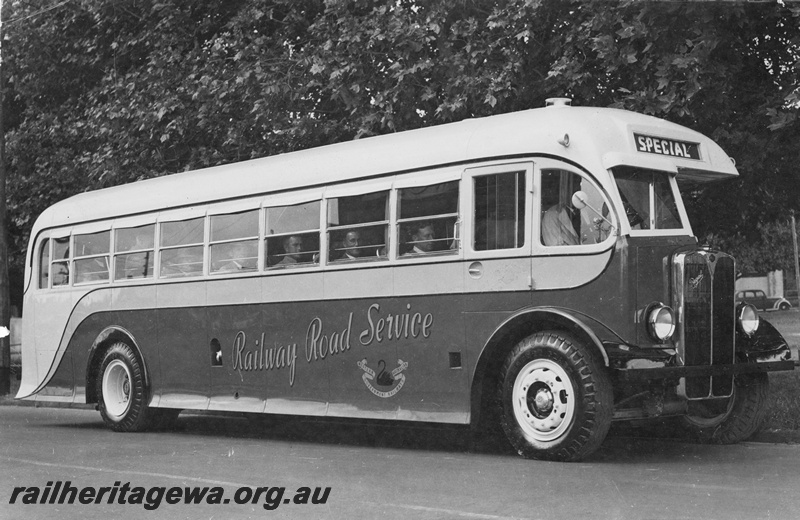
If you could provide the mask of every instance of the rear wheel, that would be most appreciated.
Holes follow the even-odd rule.
[[[708,407],[700,403],[694,404],[690,414],[684,417],[684,423],[694,438],[702,442],[722,444],[730,444],[742,441],[750,437],[758,431],[762,424],[766,414],[766,402],[769,390],[768,377],[766,373],[742,374],[735,378],[733,394],[728,400],[720,402],[716,407],[710,402]]]
[[[527,458],[568,461],[579,460],[596,450],[604,440],[610,426],[613,409],[613,393],[608,375],[591,351],[568,335],[560,332],[542,332],[530,336],[519,343],[509,354],[503,367],[499,391],[502,413],[501,423],[507,437],[518,453]]]
[[[117,342],[109,347],[100,365],[100,376],[97,381],[98,408],[104,421],[114,431],[141,431],[151,426],[155,426],[172,416],[177,416],[177,410],[160,410],[147,408],[148,390],[145,384],[143,367],[138,357],[130,346],[123,342]]]

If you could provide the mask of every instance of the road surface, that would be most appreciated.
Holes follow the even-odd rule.
[[[153,518],[194,518],[465,519],[768,519],[800,519],[800,445],[748,443],[731,446],[703,446],[671,441],[612,436],[592,458],[582,463],[555,463],[524,460],[509,451],[501,441],[476,447],[469,444],[467,431],[459,428],[388,428],[372,424],[293,421],[259,425],[241,417],[182,415],[173,430],[135,434],[113,433],[104,427],[97,411],[0,405],[0,518],[64,519]],[[75,503],[48,503],[57,485],[64,489],[75,488]],[[207,489],[199,503],[185,504],[187,487],[194,496]],[[88,503],[80,504],[80,493],[86,489]],[[172,487],[174,495],[167,504],[167,494]]]

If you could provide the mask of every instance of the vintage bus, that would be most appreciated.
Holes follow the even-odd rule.
[[[569,461],[584,458],[600,446],[612,423],[673,416],[701,439],[728,444],[751,436],[763,418],[769,371],[793,369],[787,342],[748,304],[734,302],[735,262],[730,255],[697,244],[679,192],[678,184],[738,176],[734,163],[712,140],[677,124],[622,110],[572,106],[567,99],[554,99],[544,108],[459,122],[167,176],[74,196],[47,209],[33,227],[26,261],[21,399],[94,404],[113,431],[138,431],[174,418],[181,409],[462,424],[481,428],[499,424],[516,451],[525,457]]]

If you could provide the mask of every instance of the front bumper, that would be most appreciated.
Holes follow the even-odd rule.
[[[794,370],[795,362],[790,360],[759,362],[747,362],[724,365],[698,366],[667,366],[654,368],[617,369],[616,373],[620,379],[626,382],[641,382],[665,379],[675,379],[684,377],[705,376],[733,375],[751,373]]]

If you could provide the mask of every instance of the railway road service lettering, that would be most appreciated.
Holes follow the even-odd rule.
[[[296,343],[285,345],[274,344],[273,347],[265,348],[265,333],[261,334],[260,340],[256,340],[254,349],[247,348],[247,340],[245,332],[239,331],[233,341],[233,370],[243,371],[280,369],[289,367],[289,384],[293,386],[296,370],[297,347]]]
[[[380,304],[374,303],[368,307],[366,314],[367,328],[357,334],[360,344],[365,347],[387,341],[413,340],[419,338],[430,338],[434,323],[433,313],[412,312],[411,304],[407,304],[404,313],[382,313]],[[282,343],[275,341],[272,346],[267,347],[266,333],[262,332],[254,342],[248,343],[247,333],[239,330],[232,341],[232,369],[239,372],[266,371],[288,369],[290,386],[294,385],[296,371],[297,343]],[[329,357],[349,351],[351,347],[351,335],[354,317],[351,311],[345,325],[342,329],[326,327],[321,317],[315,317],[310,321],[306,331],[305,344],[305,358],[308,363],[324,360]]]
[[[348,324],[341,332],[335,331],[328,335],[324,334],[323,329],[323,322],[319,317],[315,317],[309,325],[306,335],[306,344],[305,349],[306,359],[308,362],[319,359],[324,359],[329,355],[335,355],[350,349],[350,332],[352,327],[353,313],[351,312],[348,319]]]
[[[424,315],[418,312],[412,313],[410,304],[406,305],[406,312],[401,314],[393,314],[383,317],[380,312],[380,305],[376,303],[370,306],[367,313],[367,319],[369,327],[360,334],[359,339],[362,345],[367,346],[376,341],[380,343],[385,340],[393,340],[415,338],[421,336],[427,339],[430,335],[433,322],[433,316],[430,312]]]

